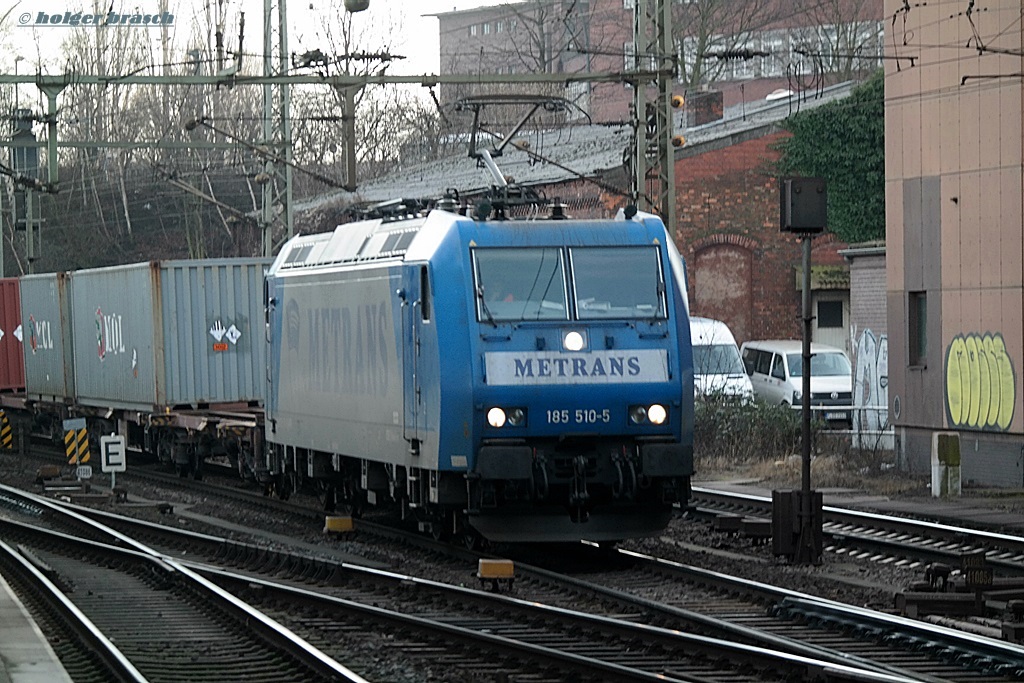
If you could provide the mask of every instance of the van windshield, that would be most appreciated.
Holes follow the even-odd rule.
[[[845,354],[838,352],[813,353],[811,359],[811,376],[852,376],[851,365]],[[790,377],[802,377],[802,354],[787,354],[787,361],[789,368]]]
[[[745,374],[736,346],[732,344],[723,344],[719,345],[693,345],[693,353],[694,371],[696,375],[741,375]]]

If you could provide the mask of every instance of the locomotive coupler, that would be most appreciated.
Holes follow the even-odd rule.
[[[570,516],[573,522],[585,522],[589,517],[589,513],[585,507],[590,497],[587,487],[586,477],[587,459],[583,454],[573,457],[573,472],[569,502],[570,506]]]

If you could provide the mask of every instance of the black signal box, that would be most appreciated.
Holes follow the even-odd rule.
[[[823,232],[827,224],[827,186],[824,178],[780,178],[780,222],[782,231],[806,234],[817,234]]]

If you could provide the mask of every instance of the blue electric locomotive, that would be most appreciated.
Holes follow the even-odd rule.
[[[352,509],[392,502],[434,534],[478,534],[493,541],[610,541],[655,533],[667,525],[673,504],[687,500],[692,472],[693,378],[684,266],[665,227],[658,217],[644,214],[609,220],[475,218],[444,209],[395,220],[373,219],[342,225],[332,233],[295,237],[284,246],[267,276],[269,384],[266,411],[269,470],[322,480]]]

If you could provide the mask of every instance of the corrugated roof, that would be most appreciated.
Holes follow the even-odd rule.
[[[509,145],[496,161],[503,174],[521,185],[538,186],[574,180],[577,176],[596,177],[621,167],[630,134],[629,126],[584,125],[549,131],[531,138],[531,150],[558,164],[535,161],[527,152]],[[455,188],[467,196],[491,186],[492,180],[485,167],[476,165],[467,155],[457,155],[429,162],[407,166],[385,176],[366,181],[355,192],[335,191],[294,203],[296,212],[309,211],[341,201],[346,203],[387,201],[399,197],[441,198],[447,188]],[[728,142],[729,138],[779,123],[794,113],[847,97],[855,83],[848,82],[827,88],[816,94],[801,94],[780,100],[751,103],[727,108],[721,120],[681,131],[686,139],[686,145],[675,153],[677,157],[692,153],[704,145],[718,141]]]

